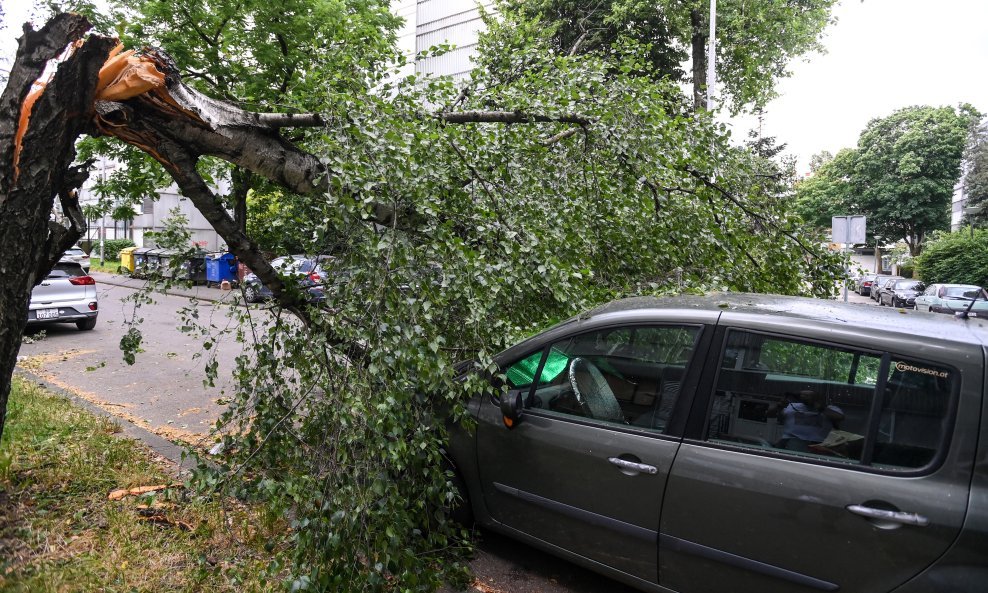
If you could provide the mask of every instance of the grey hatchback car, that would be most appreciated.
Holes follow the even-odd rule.
[[[638,298],[614,302],[569,320],[500,354],[492,392],[472,398],[469,411],[477,418],[476,430],[454,429],[449,452],[466,501],[464,508],[479,523],[647,591],[762,593],[768,591],[983,591],[988,580],[988,405],[983,393],[988,322],[802,298],[723,294],[706,297]]]

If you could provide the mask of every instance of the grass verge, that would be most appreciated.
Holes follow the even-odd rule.
[[[284,529],[282,522],[259,507],[242,505],[234,501],[193,496],[181,485],[154,493],[109,500],[111,490],[177,482],[147,448],[116,435],[117,428],[110,420],[93,415],[35,385],[15,377],[0,449],[0,591],[14,593],[208,591],[271,591],[284,574],[275,542],[283,541]]]
[[[114,274],[118,273],[120,266],[120,260],[104,260],[101,265],[98,257],[91,257],[90,262],[90,267],[91,271],[99,271]]]

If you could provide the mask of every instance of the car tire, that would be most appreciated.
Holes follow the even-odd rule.
[[[472,528],[474,524],[474,518],[470,501],[465,483],[457,471],[453,470],[450,481],[456,489],[459,496],[459,500],[454,502],[448,510],[449,517],[455,522],[466,528]]]
[[[259,295],[256,287],[251,284],[245,284],[243,290],[244,298],[247,303],[256,303],[259,299]]]
[[[97,319],[96,317],[91,317],[86,319],[78,321],[76,323],[77,328],[82,331],[88,331],[94,329],[96,325]]]

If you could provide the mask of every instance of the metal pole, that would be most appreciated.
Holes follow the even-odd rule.
[[[851,269],[852,268],[848,267],[844,269],[844,302],[847,303],[847,279],[851,277]],[[845,255],[847,255],[847,243],[840,243],[840,252]]]
[[[712,112],[714,104],[714,95],[716,79],[715,74],[716,38],[716,0],[711,0],[710,5],[710,18],[708,51],[707,78],[707,110]]]

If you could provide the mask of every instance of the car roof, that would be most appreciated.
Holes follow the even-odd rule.
[[[907,333],[915,337],[969,343],[988,344],[988,319],[974,318],[964,319],[946,315],[880,307],[869,304],[852,303],[804,297],[741,293],[713,293],[704,296],[636,297],[618,300],[596,308],[576,318],[582,322],[638,317],[644,312],[676,309],[711,313],[727,311],[769,316],[777,316],[832,324],[847,327],[859,327],[895,333]]]

